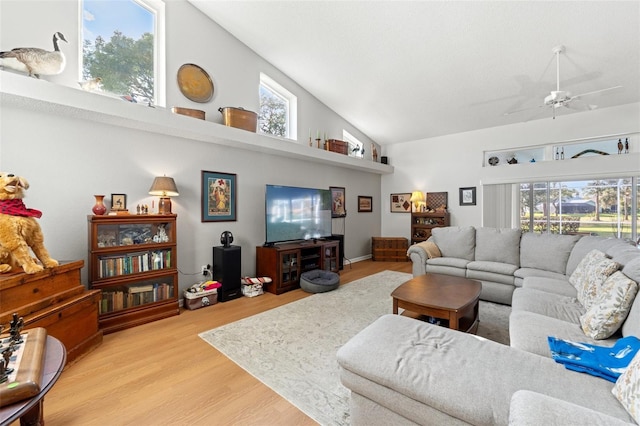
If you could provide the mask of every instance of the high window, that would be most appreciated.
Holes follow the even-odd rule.
[[[297,140],[297,97],[283,87],[275,81],[265,74],[261,73],[260,78],[259,93],[260,105],[259,122],[258,126],[259,132],[270,135]]]
[[[160,0],[123,0],[119,1],[101,0],[82,0],[82,36],[83,40],[81,72],[83,81],[100,81],[99,90],[105,93],[122,97],[135,102],[165,106],[164,81],[164,3]],[[86,86],[95,89],[98,85]]]
[[[560,182],[537,182],[520,184],[520,222],[523,230],[539,233],[577,234],[587,234],[628,239],[636,239],[638,235],[640,204],[638,197],[640,185],[640,177]]]
[[[343,129],[343,140],[349,143],[349,156],[361,158],[364,156],[364,144],[354,136],[347,131]]]

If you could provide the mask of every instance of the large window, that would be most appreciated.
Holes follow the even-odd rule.
[[[164,3],[159,0],[123,0],[119,1],[99,0],[82,0],[82,80],[100,83],[83,86],[140,103],[165,105],[164,84]]]
[[[258,126],[259,132],[270,135],[297,140],[297,97],[292,94],[279,84],[265,74],[261,73],[259,91],[260,105],[259,122]]]
[[[582,181],[554,182],[537,182],[520,184],[520,201],[519,205],[522,230],[540,233],[578,234],[587,234],[637,240],[640,206],[638,195],[640,184],[640,177],[630,178],[598,179]]]

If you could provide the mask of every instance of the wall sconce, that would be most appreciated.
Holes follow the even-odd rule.
[[[425,200],[424,193],[421,191],[413,191],[411,196],[410,201],[413,205],[413,211],[416,212],[420,212],[421,210],[420,206]]]
[[[148,194],[160,197],[158,207],[158,214],[171,214],[171,201],[169,197],[173,196],[177,196],[180,194],[172,177],[161,176],[163,177],[155,177]]]

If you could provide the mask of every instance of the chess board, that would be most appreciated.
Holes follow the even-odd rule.
[[[42,328],[27,329],[21,333],[22,343],[16,344],[15,349],[11,355],[7,368],[14,370],[7,375],[7,379],[0,385],[0,407],[2,407],[37,395],[41,390],[42,370],[44,362],[47,333],[46,329]],[[0,336],[0,351],[4,351],[9,345],[9,334]]]

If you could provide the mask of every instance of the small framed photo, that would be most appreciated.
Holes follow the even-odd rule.
[[[202,170],[201,211],[201,222],[237,221],[236,206],[237,197],[236,178],[236,174],[207,171]]]
[[[111,197],[111,210],[116,211],[122,211],[127,210],[126,199],[126,194],[113,194],[112,192]]]
[[[394,194],[390,194],[390,211],[392,212],[407,213],[411,211],[411,204],[410,200],[411,196],[411,193],[398,193]]]
[[[345,187],[330,187],[332,204],[332,218],[347,217],[345,201],[346,199],[345,192]]]
[[[372,212],[372,197],[370,196],[358,196],[358,212]]]
[[[459,202],[460,206],[472,206],[476,205],[476,187],[467,187],[465,188],[459,188]]]

